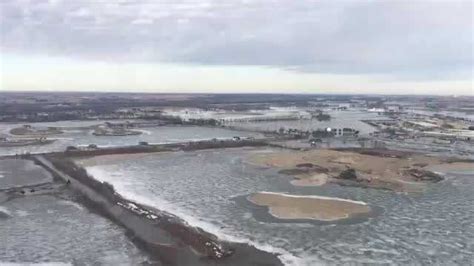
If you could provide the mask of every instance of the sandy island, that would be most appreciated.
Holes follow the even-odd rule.
[[[371,150],[367,152],[328,150],[299,151],[276,151],[272,153],[254,154],[248,158],[250,163],[262,166],[279,168],[281,174],[286,174],[295,178],[290,182],[296,186],[319,186],[329,183],[352,186],[368,187],[398,191],[423,191],[424,184],[441,181],[443,177],[433,171],[431,167],[436,165],[435,169],[448,169],[452,171],[459,169],[474,169],[474,162],[450,162],[441,158],[409,153]]]
[[[29,125],[24,125],[24,126],[11,129],[9,133],[13,135],[24,136],[30,136],[34,137],[41,136],[46,136],[62,134],[64,132],[63,131],[56,127],[51,127],[39,128],[33,127]]]
[[[280,219],[309,219],[323,221],[335,221],[349,218],[354,215],[367,214],[371,213],[371,209],[367,204],[363,202],[334,198],[315,196],[301,196],[267,192],[261,192],[249,196],[248,199],[255,204],[262,206],[267,206],[271,215]]]

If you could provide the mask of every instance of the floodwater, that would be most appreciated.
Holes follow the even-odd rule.
[[[319,129],[334,128],[353,128],[360,131],[360,135],[367,135],[375,131],[375,128],[361,121],[362,120],[388,119],[384,116],[380,115],[376,113],[363,111],[352,110],[350,111],[328,111],[328,113],[331,117],[331,121],[318,121],[317,119],[305,120],[306,119],[298,120],[276,121],[241,122],[229,122],[227,125],[243,129],[261,131],[277,131],[282,127],[286,129],[292,128],[293,129],[297,129],[305,131],[311,131]]]
[[[47,194],[12,197],[0,191],[0,265],[7,263],[44,263],[48,265],[54,263],[77,265],[136,265],[150,260],[135,245],[128,240],[123,229],[104,218],[90,212],[80,205],[70,200],[66,194],[58,191]],[[11,159],[7,160],[0,160],[0,190],[20,186],[37,184],[52,181],[51,175],[40,167],[35,165],[31,161]]]
[[[52,181],[52,177],[49,173],[45,171],[39,166],[35,165],[33,161],[23,160],[9,159],[0,160],[0,191],[9,188],[23,186],[40,184]]]
[[[410,113],[419,114],[421,115],[432,116],[436,115],[447,116],[464,119],[470,121],[474,121],[474,115],[471,110],[471,112],[447,111],[434,111],[423,109],[407,109],[406,111]]]
[[[474,160],[474,146],[472,143],[463,141],[457,141],[454,143],[444,144],[440,144],[434,143],[432,139],[425,140],[421,139],[407,139],[403,140],[393,139],[383,139],[384,144],[391,149],[411,151],[419,152],[423,153],[427,155],[442,156],[451,157],[457,157],[461,158]]]
[[[294,187],[289,184],[289,177],[277,173],[275,169],[268,169],[246,164],[245,160],[249,154],[270,151],[266,149],[241,148],[207,151],[151,154],[135,159],[111,162],[107,164],[86,167],[88,172],[98,179],[113,184],[119,193],[132,200],[150,205],[176,214],[192,224],[200,227],[225,239],[250,243],[262,249],[279,253],[282,261],[289,265],[304,265],[349,263],[420,264],[469,265],[474,259],[474,172],[454,175],[449,173],[447,180],[436,184],[430,184],[423,193],[409,194],[378,190],[327,185],[322,187]],[[380,214],[366,220],[349,223],[321,224],[306,222],[293,223],[285,221],[275,222],[257,219],[259,212],[266,211],[244,203],[240,200],[247,195],[259,191],[269,191],[303,195],[316,195],[363,201],[382,210]]]
[[[0,264],[7,263],[62,263],[74,265],[136,265],[147,261],[147,257],[127,239],[124,232],[121,228],[104,218],[89,212],[80,205],[67,200],[62,200],[50,195],[40,195],[13,199],[6,202],[0,202],[0,212],[8,215],[4,217],[0,216]]]
[[[261,134],[231,130],[222,128],[218,128],[191,126],[159,126],[161,127],[143,128],[139,128],[144,134],[129,136],[93,136],[92,130],[68,129],[62,134],[54,135],[47,138],[56,139],[55,142],[44,145],[37,145],[18,147],[0,147],[0,155],[10,155],[26,153],[26,152],[35,153],[57,151],[64,151],[67,146],[86,146],[90,144],[95,144],[101,147],[113,146],[136,145],[141,141],[152,143],[171,143],[196,140],[200,140],[216,138],[221,139],[228,139],[234,136],[247,137],[257,137]],[[35,127],[85,127],[103,123],[105,121],[61,121],[63,122],[40,123],[35,123],[29,124]],[[0,135],[8,136],[10,129],[22,126],[23,124],[0,123]]]

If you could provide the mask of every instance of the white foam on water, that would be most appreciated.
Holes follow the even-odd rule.
[[[135,130],[141,132],[142,132],[142,134],[148,135],[152,135],[152,132],[147,130],[139,129],[140,130]]]
[[[353,200],[345,199],[334,197],[329,197],[313,195],[294,195],[282,193],[275,192],[261,191],[263,192],[259,192],[259,194],[263,194],[278,195],[293,198],[308,198],[317,199],[328,200],[337,201],[346,202],[363,205],[367,205],[367,203],[361,201],[357,201]]]
[[[74,138],[62,137],[50,137],[47,139],[58,140],[67,140],[71,141],[75,140]]]
[[[117,193],[131,201],[150,206],[162,211],[170,213],[178,217],[189,225],[199,228],[216,236],[220,239],[225,241],[237,243],[247,244],[260,250],[274,254],[276,254],[282,263],[286,265],[314,265],[314,263],[306,263],[307,258],[303,259],[296,256],[290,252],[281,248],[275,247],[265,243],[261,243],[245,238],[239,236],[240,232],[229,232],[224,230],[208,221],[197,218],[192,214],[188,213],[180,208],[169,202],[158,197],[151,198],[130,190],[126,188],[128,182],[121,182],[120,177],[117,177],[117,173],[112,174],[111,172],[102,170],[99,166],[86,167],[87,172],[96,179],[102,182],[106,182],[112,184]]]
[[[66,205],[74,207],[79,210],[84,210],[84,209],[80,204],[70,201],[65,200],[61,200],[57,202],[60,204],[65,205]]]
[[[10,216],[12,216],[11,212],[6,207],[2,206],[0,206],[0,212],[4,213]]]
[[[30,213],[27,211],[21,210],[17,210],[16,213],[19,217],[24,217],[29,215]]]

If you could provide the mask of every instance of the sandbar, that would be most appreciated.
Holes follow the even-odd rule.
[[[349,218],[355,215],[368,214],[371,212],[371,208],[364,202],[335,198],[316,196],[306,196],[292,195],[269,192],[259,192],[249,196],[248,200],[257,205],[262,206],[267,206],[271,215],[280,219],[308,219],[322,221],[336,221]]]
[[[296,186],[320,186],[326,183],[334,183],[342,185],[366,187],[399,191],[420,191],[420,185],[441,181],[443,177],[433,172],[433,169],[448,168],[452,171],[460,169],[474,169],[474,162],[449,162],[445,159],[417,154],[399,152],[396,156],[389,156],[391,151],[385,151],[386,154],[375,150],[371,153],[365,153],[353,151],[344,151],[324,149],[305,151],[276,151],[272,153],[258,154],[251,155],[248,159],[251,164],[280,169],[280,173],[295,177],[290,183]],[[430,166],[438,166],[434,168]]]

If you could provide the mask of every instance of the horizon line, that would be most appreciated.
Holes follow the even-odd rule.
[[[332,96],[330,95],[339,96],[343,95],[366,96],[423,96],[446,97],[474,97],[474,92],[471,94],[425,94],[421,93],[405,94],[393,94],[375,93],[333,92],[287,92],[289,93],[281,92],[274,93],[270,92],[197,92],[163,92],[141,91],[136,92],[126,91],[103,91],[81,90],[10,90],[0,90],[0,94],[7,93],[62,93],[66,94],[73,93],[85,93],[105,94],[109,93],[120,94],[153,94],[172,95],[170,94],[179,95],[321,95]]]

